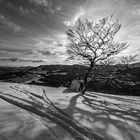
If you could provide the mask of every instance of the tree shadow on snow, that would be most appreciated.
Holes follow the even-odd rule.
[[[94,94],[87,93],[84,95],[78,94],[72,97],[67,108],[64,109],[64,111],[74,118],[80,122],[85,121],[85,125],[89,125],[94,131],[100,134],[104,137],[105,140],[123,140],[127,139],[134,140],[139,140],[140,134],[140,110],[131,107],[124,104],[114,103],[101,99],[98,95]],[[81,101],[83,106],[79,106],[80,102]],[[78,104],[78,100],[80,100],[79,102]]]
[[[51,111],[47,111],[47,109],[45,112],[42,110],[45,110],[39,103],[37,103],[24,99],[8,94],[0,92],[0,99],[2,99],[6,101],[11,104],[23,109],[24,110],[28,112],[21,113],[21,109],[20,111],[16,111],[15,109],[9,111],[9,108],[8,110],[3,112],[2,115],[0,113],[0,138],[5,139],[13,139],[18,140],[18,139],[22,140],[26,139],[27,140],[40,140],[44,139],[51,140],[55,140],[60,139],[60,140],[68,136],[69,137],[73,140],[69,133],[62,127],[63,126],[58,124],[64,122],[58,122],[57,117],[58,116],[53,115],[53,112],[51,115]],[[11,128],[10,126],[11,122],[13,124]]]
[[[22,99],[18,97],[8,94],[0,92],[0,98],[6,101],[11,104],[21,108],[31,113],[32,114],[37,115],[38,118],[40,118],[41,122],[48,128],[47,122],[49,120],[50,121],[49,124],[53,123],[52,124],[51,130],[57,130],[54,132],[57,132],[57,137],[55,137],[55,139],[51,136],[49,135],[52,133],[45,133],[44,135],[49,140],[49,139],[53,140],[58,139],[65,139],[66,137],[69,139],[73,140],[73,138],[75,139],[82,140],[86,140],[86,138],[90,139],[91,140],[103,140],[103,138],[99,136],[95,133],[84,127],[70,117],[62,110],[57,107],[48,99],[46,95],[43,94],[42,96],[38,95],[36,95],[30,92],[23,89],[23,90],[19,91],[27,95],[31,101],[25,100],[27,99]],[[74,108],[76,104],[75,102],[78,97],[80,95],[77,95],[77,97],[73,97],[72,101],[69,103],[73,104],[72,108]],[[17,90],[19,90],[18,86],[14,88]],[[43,133],[42,135],[37,135],[39,136],[43,136]],[[46,102],[45,103],[45,104],[42,103]],[[3,137],[3,135],[0,136]],[[14,137],[13,137],[14,139],[16,138]],[[16,131],[18,130],[17,128]],[[44,139],[45,137],[43,137],[43,138]],[[41,99],[41,103],[40,101]],[[55,122],[55,126],[54,124]]]
[[[68,88],[64,90],[63,93],[71,93],[72,91]]]

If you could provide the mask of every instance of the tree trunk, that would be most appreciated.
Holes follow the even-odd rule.
[[[83,85],[83,87],[81,91],[81,94],[85,94],[85,92],[87,88],[87,84],[88,80],[87,82],[88,78],[88,77],[94,65],[93,64],[95,63],[91,62],[90,65],[90,66],[86,74],[85,75]]]

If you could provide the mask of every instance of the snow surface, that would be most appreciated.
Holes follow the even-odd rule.
[[[132,96],[122,96],[112,95],[94,92],[87,92],[83,97],[78,93],[71,92],[71,91],[63,87],[56,88],[52,87],[47,87],[30,85],[16,84],[11,85],[17,85],[22,88],[23,88],[40,95],[42,94],[42,89],[45,89],[48,97],[53,103],[67,113],[84,126],[88,127],[95,132],[101,135],[106,140],[140,140],[140,97]],[[73,140],[73,138],[62,128],[49,120],[43,120],[36,116],[32,114],[6,102],[0,99],[0,140],[6,140],[10,139],[19,140],[43,140],[47,139],[48,140]],[[4,92],[21,98],[28,98],[20,92],[13,90],[9,87],[10,83],[0,82],[0,92]]]

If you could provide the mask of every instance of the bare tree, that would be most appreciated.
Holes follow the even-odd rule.
[[[114,38],[114,37],[121,27],[121,25],[118,20],[114,20],[112,16],[108,17],[98,21],[98,23],[94,23],[89,21],[90,20],[84,20],[78,19],[75,23],[74,25],[70,26],[69,27],[67,31],[68,42],[67,45],[67,51],[70,56],[74,59],[78,59],[79,61],[83,63],[83,65],[87,65],[89,67],[88,68],[84,76],[83,82],[84,80],[84,85],[82,90],[82,94],[84,94],[86,90],[87,85],[87,81],[90,74],[94,66],[108,59],[112,56],[117,54],[128,47],[128,46],[127,42],[116,42]]]
[[[134,62],[139,54],[133,54],[135,55],[123,56],[120,58],[120,64],[121,64],[126,68],[124,69],[129,69],[131,65],[129,64],[133,62]]]
[[[121,80],[125,82],[130,82],[131,81],[132,83],[131,78],[132,77],[133,77],[131,74],[131,70],[133,67],[132,61],[133,62],[135,62],[136,59],[139,54],[133,54],[135,55],[124,56],[120,57],[120,61],[117,65],[116,63],[116,67],[115,72],[116,70],[118,77],[119,75],[119,80]]]

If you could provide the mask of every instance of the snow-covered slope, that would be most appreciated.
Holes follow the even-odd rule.
[[[78,93],[74,93],[65,88],[61,87],[57,88],[36,86],[19,84],[12,84],[13,86],[16,85],[27,90],[42,96],[42,89],[45,89],[47,95],[50,100],[57,106],[70,115],[73,119],[77,121],[84,126],[90,129],[100,135],[106,140],[140,140],[140,97],[126,96],[121,96],[102,94],[103,93],[87,92],[83,97]],[[73,140],[72,136],[63,128],[48,119],[43,119],[24,110],[8,103],[1,99],[0,100],[0,140],[6,139],[23,140]],[[0,83],[0,91],[14,96],[15,97],[19,97],[28,100],[28,99],[25,95],[18,91],[15,91],[9,88],[10,83]]]

